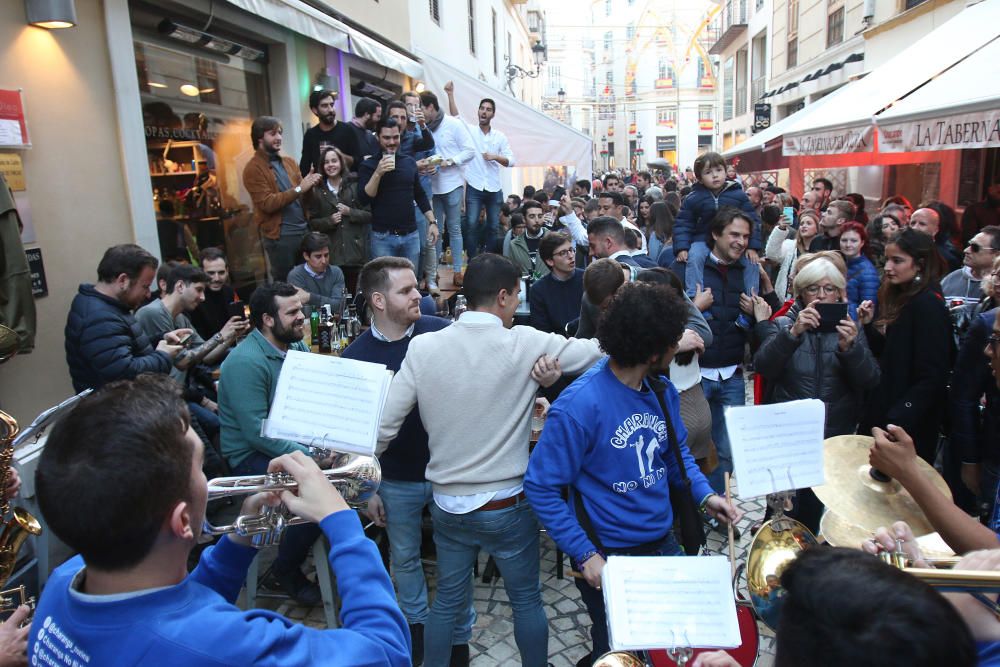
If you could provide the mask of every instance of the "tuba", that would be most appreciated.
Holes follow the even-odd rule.
[[[2,524],[0,535],[0,589],[4,586],[13,574],[19,552],[26,539],[32,535],[40,535],[42,531],[40,523],[36,518],[22,508],[16,507],[12,509],[9,501],[2,495],[7,486],[14,454],[14,441],[20,431],[17,420],[0,410],[0,520]],[[0,363],[7,361],[17,353],[19,342],[16,333],[7,327],[0,324]],[[30,605],[34,601],[26,596],[24,585],[14,589],[0,591],[0,611],[11,611],[19,604],[26,603]],[[21,599],[16,602],[14,595]]]

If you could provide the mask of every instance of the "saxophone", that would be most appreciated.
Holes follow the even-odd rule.
[[[40,523],[36,518],[22,508],[12,507],[5,495],[14,454],[14,441],[20,431],[16,419],[0,410],[0,530],[0,589],[7,583],[14,571],[18,554],[25,540],[31,535],[40,535],[42,531]],[[28,604],[32,607],[34,601],[27,596],[24,585],[17,588],[0,591],[0,612],[13,611],[20,604]],[[19,344],[17,335],[7,327],[0,324],[0,363],[5,362],[16,354]]]

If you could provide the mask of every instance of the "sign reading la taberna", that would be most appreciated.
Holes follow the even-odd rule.
[[[900,152],[1000,147],[1000,108],[980,112],[935,118],[879,124],[879,152]]]
[[[785,135],[783,142],[783,154],[787,156],[843,154],[872,152],[874,136],[873,127],[869,126],[793,135]]]

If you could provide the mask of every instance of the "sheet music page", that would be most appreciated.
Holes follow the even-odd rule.
[[[383,365],[293,350],[289,350],[282,366],[268,419],[263,422],[262,434],[270,438],[285,439],[344,452],[373,456],[377,440],[378,429],[392,373]]]
[[[735,475],[738,481],[740,497],[747,498],[761,496],[776,492],[820,485],[825,482],[823,451],[825,405],[819,399],[808,399],[767,405],[737,406],[726,408],[725,417],[731,445]]]
[[[700,648],[733,648],[741,645],[734,595],[730,580],[731,573],[728,558],[721,556],[687,557],[644,557],[610,556],[602,573],[602,586],[607,612],[610,644],[613,650],[628,650],[681,647]]]

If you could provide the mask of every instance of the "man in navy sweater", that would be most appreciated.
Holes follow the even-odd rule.
[[[412,639],[412,655],[414,666],[423,662],[423,631],[428,615],[427,588],[421,561],[422,513],[432,498],[432,490],[424,475],[429,458],[428,441],[418,410],[414,408],[406,418],[397,436],[379,458],[382,470],[382,482],[378,494],[368,504],[368,517],[388,531],[392,569],[397,584],[399,605],[407,619]],[[411,340],[416,336],[445,328],[450,322],[439,317],[420,315],[419,304],[421,299],[412,263],[404,258],[383,257],[367,262],[359,275],[359,286],[372,315],[372,326],[344,351],[343,358],[384,364],[393,372],[399,371]],[[468,663],[471,629],[475,616],[470,600],[468,620],[456,630],[452,652],[454,659],[464,655],[464,662]]]
[[[576,252],[571,237],[564,232],[555,232],[545,235],[541,240],[539,246],[539,256],[551,271],[532,285],[530,291],[530,325],[541,331],[564,334],[566,324],[579,317],[581,300],[583,296],[583,269],[576,268],[575,261]]]
[[[673,447],[678,446],[694,497],[706,513],[721,521],[737,521],[741,514],[729,502],[715,494],[688,451],[677,391],[666,378],[659,378],[668,415],[664,415],[648,376],[660,376],[667,371],[684,331],[688,310],[681,296],[667,286],[632,282],[621,287],[613,297],[598,328],[598,341],[608,354],[562,393],[551,409],[539,442],[530,458],[523,486],[536,516],[585,578],[574,580],[591,617],[592,654],[577,664],[588,664],[608,650],[607,618],[599,582],[608,555],[683,555],[672,529],[674,520],[669,487],[683,484]],[[570,486],[572,499],[568,504],[561,495],[562,488]],[[668,421],[676,432],[676,445],[670,442]]]
[[[330,541],[329,561],[342,602],[340,630],[311,629],[268,610],[241,611],[234,604],[256,552],[247,538],[229,534],[204,551],[194,572],[187,574],[187,557],[201,536],[207,501],[207,481],[202,471],[203,449],[175,383],[164,376],[144,375],[133,381],[119,381],[88,397],[53,428],[36,472],[36,495],[49,529],[78,554],[54,571],[39,601],[27,653],[39,664],[139,665],[148,664],[198,666],[245,665],[313,665],[321,655],[325,665],[410,665],[409,643],[404,619],[395,603],[391,581],[381,564],[375,545],[364,536],[359,520],[315,463],[300,451],[271,460],[268,471],[289,473],[297,483],[297,490],[255,494],[245,499],[240,514],[256,515],[264,505],[285,504],[291,513],[317,523]]]

